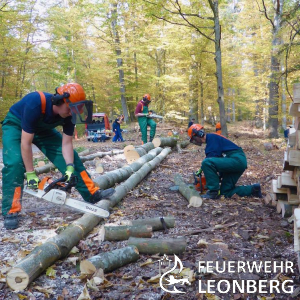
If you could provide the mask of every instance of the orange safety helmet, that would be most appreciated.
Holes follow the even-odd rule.
[[[69,94],[69,97],[64,98],[64,102],[69,103],[75,103],[77,102],[86,100],[86,96],[84,91],[81,85],[77,83],[67,83],[57,88],[56,91],[59,95],[63,95],[67,93]]]
[[[145,94],[143,97],[143,101],[151,101],[151,99],[150,94]]]
[[[204,133],[203,129],[205,128],[201,125],[199,124],[195,124],[191,125],[188,129],[188,134],[191,139],[192,139],[192,137],[196,135],[197,132],[201,130]]]

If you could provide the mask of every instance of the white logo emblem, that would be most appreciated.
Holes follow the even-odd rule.
[[[183,265],[180,259],[174,254],[174,267],[169,270],[161,275],[161,266],[162,267],[170,267],[170,265],[171,259],[170,261],[166,255],[162,256],[164,257],[159,261],[159,273],[161,276],[160,279],[159,284],[160,282],[160,286],[165,292],[172,293],[186,293],[182,291],[179,291],[174,285],[173,290],[169,290],[164,287],[164,284],[169,286],[170,285],[180,284],[182,285],[186,284],[191,285],[191,284],[188,279],[189,278],[182,278],[184,277],[179,275],[182,271],[183,269]],[[169,275],[167,274],[174,272],[176,270],[177,266],[179,264],[179,268],[178,275]],[[168,275],[168,278],[164,278],[167,276]]]

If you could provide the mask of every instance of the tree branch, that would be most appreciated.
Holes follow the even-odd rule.
[[[273,22],[269,17],[267,13],[265,4],[264,0],[262,0],[262,2],[264,10],[261,10],[259,4],[257,0],[256,0],[257,6],[258,4],[259,10],[260,12],[264,13],[265,16],[267,20],[269,20],[271,24],[273,29],[275,28],[275,26]]]

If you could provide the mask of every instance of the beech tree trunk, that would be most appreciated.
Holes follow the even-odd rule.
[[[111,241],[115,241],[128,240],[130,236],[131,237],[136,237],[151,238],[152,236],[152,227],[148,225],[136,226],[129,226],[123,225],[125,226],[103,226],[100,230],[100,234],[103,238],[102,239],[104,240]]]
[[[103,219],[95,215],[89,214],[84,214],[82,217],[74,222],[58,235],[50,239],[43,244],[37,247],[21,261],[16,264],[13,268],[8,271],[6,279],[7,283],[11,289],[20,291],[24,289],[37,277],[50,266],[58,260],[67,256],[73,247],[91,231],[101,220]],[[153,170],[171,151],[171,149],[167,148],[162,150],[160,154],[143,166],[123,183],[116,187],[116,191],[109,199],[99,201],[96,205],[106,210],[110,210],[113,206],[117,205],[126,194],[143,180],[151,170]]]
[[[164,137],[160,138],[154,138],[152,142],[153,143],[155,147],[175,147],[177,143],[177,139],[176,138],[168,137]]]
[[[128,245],[132,245],[137,247],[139,251],[139,253],[148,254],[156,254],[158,253],[162,255],[165,254],[181,254],[185,251],[187,244],[185,238],[182,237],[177,239],[167,238],[160,239],[146,238],[138,238],[130,237],[128,241]]]
[[[104,152],[99,152],[92,154],[83,156],[79,156],[82,162],[89,161],[87,160],[92,160],[98,157],[100,158],[105,156],[107,155],[111,156],[123,153],[123,150],[110,150],[112,151]],[[35,168],[35,171],[37,175],[39,175],[43,173],[47,173],[51,171],[56,169],[55,165],[51,163],[49,163],[44,166]]]
[[[146,163],[155,158],[158,154],[162,152],[163,148],[155,148],[145,155],[128,166],[128,165],[118,169],[108,172],[105,174],[94,179],[94,183],[99,187],[102,189],[106,189],[110,187],[112,187],[117,183],[119,183],[129,178],[133,173],[137,171]]]
[[[140,226],[147,225],[151,226],[153,231],[157,231],[165,229],[164,228],[163,223],[161,219],[165,222],[167,228],[174,228],[175,224],[175,218],[172,216],[168,216],[166,217],[161,217],[149,218],[133,220],[128,220],[122,221],[123,224],[135,226]]]
[[[179,174],[175,174],[174,179],[174,183],[179,186],[179,191],[183,197],[184,195],[185,199],[187,199],[189,203],[188,207],[199,207],[201,206],[203,202],[202,199],[199,194],[192,185],[187,185],[183,180],[182,176]]]
[[[92,274],[96,272],[96,270],[102,268],[105,273],[110,272],[121,267],[133,262],[137,261],[139,258],[139,252],[136,246],[128,246],[127,247],[100,254],[101,255],[93,256],[86,260],[83,260],[80,264],[80,269],[81,273],[88,274]]]

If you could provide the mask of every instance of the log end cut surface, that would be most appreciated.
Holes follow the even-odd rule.
[[[188,207],[198,207],[202,206],[202,204],[203,202],[201,197],[200,196],[196,197],[198,196],[192,196],[190,199]]]
[[[160,138],[154,138],[152,142],[155,148],[156,147],[160,147],[161,143],[161,142]]]
[[[27,273],[23,270],[20,268],[12,268],[8,273],[6,279],[8,285],[11,289],[20,291],[25,289],[29,283],[29,277]]]
[[[88,260],[85,260],[80,263],[80,269],[81,273],[88,274],[94,274],[96,270],[96,268],[93,264],[93,263]]]

